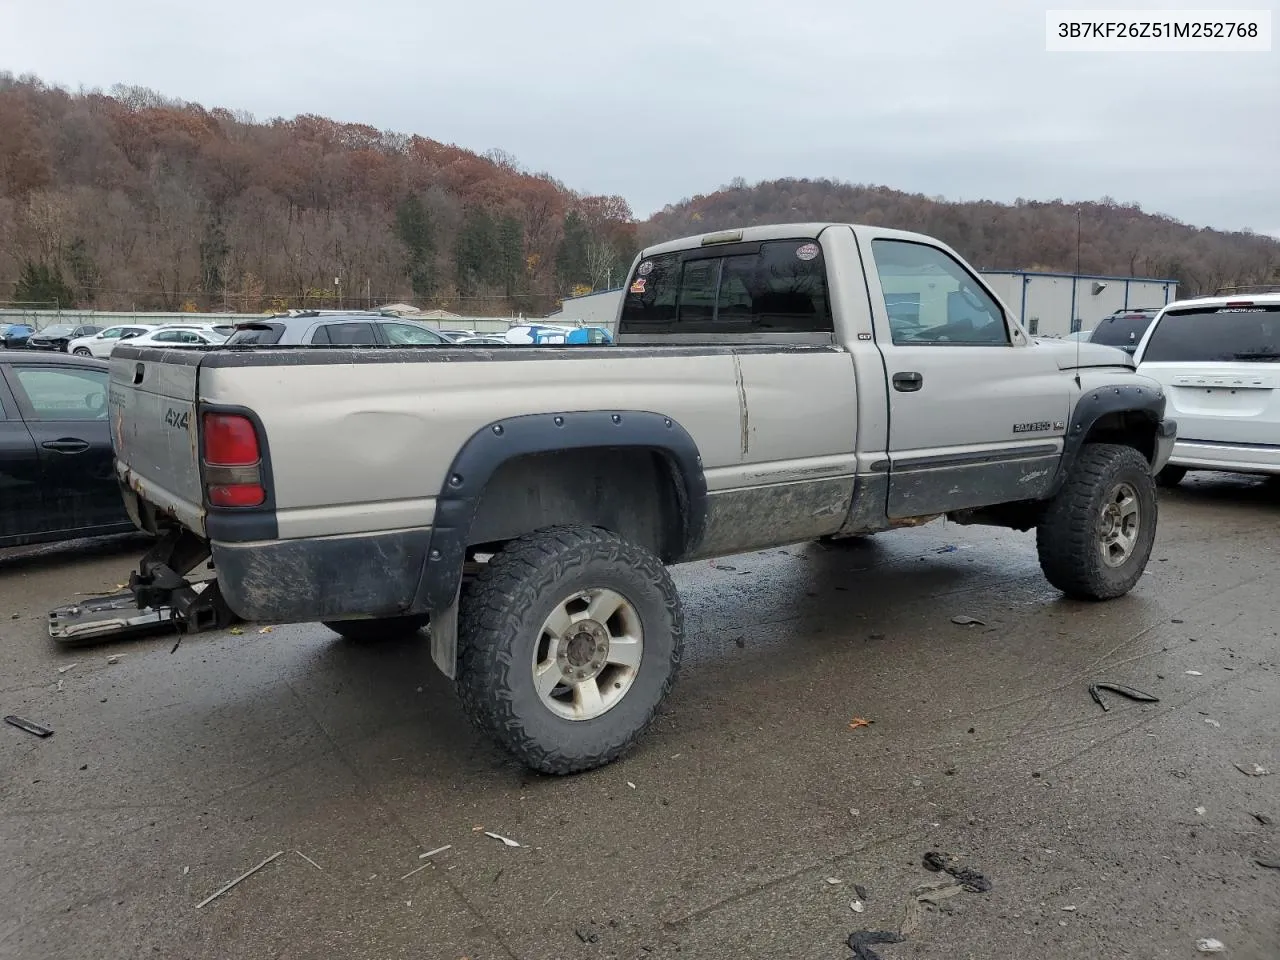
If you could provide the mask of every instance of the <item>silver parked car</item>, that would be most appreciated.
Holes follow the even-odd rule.
[[[315,345],[326,346],[380,345],[385,346],[446,345],[453,342],[436,331],[414,322],[376,314],[357,313],[335,314],[316,311],[241,322],[226,342],[227,346]]]

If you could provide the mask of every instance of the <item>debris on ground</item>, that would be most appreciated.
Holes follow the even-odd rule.
[[[1207,812],[1207,809],[1203,806],[1197,806],[1194,810],[1195,813],[1200,816],[1204,816]]]
[[[575,934],[582,943],[587,944],[593,944],[599,942],[600,938],[599,934],[586,928],[575,928]]]
[[[222,895],[284,854],[284,850],[277,852],[260,863],[225,885],[216,892],[196,905],[196,909],[200,909]]]
[[[958,548],[954,544],[949,544],[935,550],[935,553],[940,554],[957,552]]]
[[[238,636],[243,634],[243,629],[239,627],[233,627],[229,630],[229,634]]]
[[[298,850],[293,851],[300,857],[321,872],[324,872],[322,868],[313,860],[305,854]]]
[[[734,566],[726,564],[714,563],[713,561],[712,565],[714,569],[729,572],[733,572],[738,569]]]
[[[265,626],[259,629],[259,634],[268,634],[273,632],[274,627],[270,626]]]
[[[452,845],[451,844],[442,846],[426,852],[419,855],[419,859],[426,859],[451,849]]]
[[[961,865],[956,857],[945,853],[932,851],[926,853],[922,859],[922,866],[933,872],[946,872],[962,884],[966,891],[978,893],[986,893],[992,889],[992,885],[981,872]]]
[[[1212,726],[1216,728],[1221,728],[1221,723],[1215,719],[1209,718],[1205,718],[1204,723]]]
[[[1280,859],[1276,859],[1259,857],[1254,857],[1255,864],[1266,869],[1280,870]]]
[[[1075,906],[1065,906],[1060,909],[1065,912],[1076,912],[1078,908]]]
[[[740,635],[735,637],[733,641],[738,648],[745,648],[745,636]]]
[[[865,887],[859,884],[855,884],[854,889],[859,899],[865,902],[871,899],[867,890]]]
[[[1242,773],[1248,776],[1259,777],[1272,775],[1271,770],[1256,763],[1248,766],[1236,763],[1232,765]]]
[[[951,622],[958,625],[969,626],[975,626],[980,625],[985,626],[985,622],[973,617],[965,615],[959,615],[951,617]]]
[[[57,671],[60,675],[68,672],[78,665],[78,662],[73,662],[73,663],[57,668]]]
[[[432,861],[428,861],[404,875],[400,878],[401,882],[424,870],[433,865]]]
[[[521,847],[520,843],[514,840],[496,833],[485,831],[485,835],[489,837],[501,841],[506,847]]]
[[[111,665],[118,664],[124,655],[122,654],[114,654],[107,657],[107,663]]]
[[[829,877],[825,879],[826,883],[830,885],[838,885],[842,883],[841,879],[834,877]]]
[[[901,934],[889,931],[870,931],[862,930],[851,933],[847,941],[848,945],[852,950],[855,960],[881,960],[880,955],[870,948],[875,945],[886,944],[892,944],[904,942],[906,938]]]
[[[1127,686],[1110,682],[1102,681],[1091,684],[1088,689],[1090,696],[1105,712],[1109,712],[1109,708],[1100,695],[1100,690],[1107,690],[1121,695],[1133,700],[1141,702],[1159,702],[1159,698]]]
[[[915,899],[919,902],[937,905],[943,900],[953,897],[965,892],[965,885],[955,883],[918,894]]]
[[[31,721],[14,715],[4,717],[4,721],[9,724],[34,735],[41,738],[45,738],[53,734],[53,730]]]
[[[850,908],[853,912],[861,914],[865,911],[865,904],[860,900],[856,899],[850,902]]]
[[[1194,670],[1186,670],[1185,673],[1186,675],[1195,676],[1203,676],[1202,672]]]
[[[876,721],[861,717],[854,717],[849,723],[849,729],[855,729],[872,725]]]
[[[1254,812],[1249,815],[1263,826],[1271,826],[1274,822],[1270,816],[1262,813]]]
[[[1224,952],[1226,948],[1222,941],[1212,938],[1204,938],[1197,941],[1196,947],[1199,952],[1204,953],[1217,953]]]
[[[627,785],[630,789],[634,790],[638,789],[637,788],[634,782],[628,781],[627,780]]]

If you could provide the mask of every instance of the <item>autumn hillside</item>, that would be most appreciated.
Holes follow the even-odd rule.
[[[635,224],[626,202],[617,197],[580,197],[549,176],[527,174],[499,151],[483,157],[457,147],[312,116],[257,122],[249,115],[169,100],[138,87],[75,94],[0,72],[0,302],[41,301],[101,308],[228,309],[251,311],[284,306],[352,306],[400,300],[476,313],[516,310],[545,314],[562,294],[616,280],[635,251]]]
[[[150,90],[128,87],[74,93],[0,72],[0,304],[242,311],[309,306],[363,306],[402,300],[471,314],[546,313],[565,295],[617,283],[641,241],[773,220],[855,220],[917,229],[942,237],[983,268],[1074,269],[1076,208],[1059,202],[951,203],[887,189],[817,180],[782,180],[749,186],[740,181],[713,194],[680,202],[638,225],[623,198],[581,196],[547,174],[530,174],[499,150],[483,156],[437,141],[309,116],[259,122],[247,114],[171,100]],[[1199,229],[1106,201],[1083,206],[1082,268],[1088,272],[1176,276],[1188,293],[1278,278],[1280,243],[1262,236]]]
[[[875,186],[845,184],[829,180],[783,179],[749,186],[740,180],[713,194],[695,197],[664,209],[642,227],[642,239],[668,237],[768,222],[807,221],[852,221],[919,231],[941,238],[982,269],[1031,269],[1074,272],[1076,263],[1077,213],[1080,209],[1080,262],[1082,273],[1176,278],[1183,294],[1210,292],[1227,285],[1280,282],[1280,240],[1248,232],[1224,232],[1185,225],[1171,218],[1143,212],[1137,205],[1119,204],[1108,199],[1083,205],[1019,200],[1013,206],[987,201],[961,203]]]

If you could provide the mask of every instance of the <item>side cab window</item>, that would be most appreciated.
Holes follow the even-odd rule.
[[[956,259],[936,247],[912,241],[876,239],[871,246],[894,344],[902,346],[923,345],[1009,345],[1009,328],[1003,311],[972,274]]]

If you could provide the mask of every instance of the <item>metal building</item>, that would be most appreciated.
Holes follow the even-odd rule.
[[[1177,280],[1167,279],[1083,275],[1029,271],[985,271],[980,274],[1002,300],[1021,320],[1028,333],[1039,336],[1060,337],[1082,329],[1090,330],[1103,318],[1119,310],[1143,307],[1160,307],[1177,298]],[[604,326],[612,332],[623,292],[621,288],[564,299],[561,309],[546,318],[558,323],[581,320],[584,324]]]
[[[1148,307],[1161,307],[1177,298],[1177,280],[1167,279],[1081,275],[1027,271],[983,271],[982,276],[1007,306],[1019,316],[1028,333],[1033,335],[1059,337],[1081,330],[1090,330],[1103,318],[1119,310]]]

